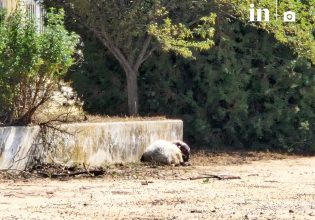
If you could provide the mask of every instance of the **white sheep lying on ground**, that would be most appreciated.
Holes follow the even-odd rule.
[[[183,164],[189,160],[190,153],[190,149],[188,145],[185,143],[181,141],[177,141],[171,142],[163,140],[159,140],[154,142],[145,150],[145,151],[141,158],[142,163],[143,162],[153,162],[170,165],[172,164],[176,165]]]

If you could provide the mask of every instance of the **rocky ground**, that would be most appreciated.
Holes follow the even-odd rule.
[[[162,167],[134,165],[108,167],[105,171],[105,175],[91,178],[87,177],[61,178],[56,179],[32,177],[20,178],[4,176],[0,181],[0,219],[145,219],[284,219],[315,219],[315,157],[292,157],[280,155],[252,154],[248,153],[242,154],[214,154],[195,154],[192,160],[193,166],[187,167]],[[220,179],[220,177],[228,177],[228,179]]]

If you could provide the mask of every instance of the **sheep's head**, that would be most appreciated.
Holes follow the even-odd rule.
[[[174,141],[173,144],[176,144],[174,145],[178,146],[182,153],[183,157],[183,161],[186,162],[189,160],[190,156],[190,147],[185,143],[181,141]]]

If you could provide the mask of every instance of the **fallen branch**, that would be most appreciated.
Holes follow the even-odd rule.
[[[99,176],[104,174],[105,172],[105,171],[101,169],[99,170],[92,170],[80,171],[69,173],[63,173],[59,174],[53,173],[40,172],[36,173],[46,178],[56,178],[69,177],[73,177],[79,175],[86,174],[90,176]]]
[[[226,175],[206,175],[204,176],[192,177],[188,179],[191,180],[205,179],[214,178],[220,180],[225,180],[236,179],[240,179],[242,178],[238,176]]]
[[[2,196],[7,197],[13,197],[22,198],[26,198],[23,196],[21,196],[11,193],[7,194],[5,194]]]

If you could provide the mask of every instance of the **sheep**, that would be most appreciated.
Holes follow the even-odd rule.
[[[163,140],[158,140],[149,145],[148,147],[145,151],[141,158],[142,163],[143,162],[155,162],[168,165],[179,165],[179,164],[183,165],[189,160],[190,150],[189,146],[185,143],[181,141],[177,141],[171,142]]]

